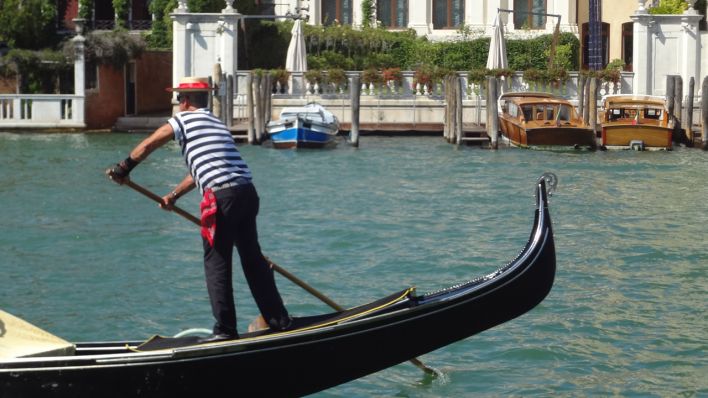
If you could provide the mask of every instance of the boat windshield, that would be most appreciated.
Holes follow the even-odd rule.
[[[657,120],[661,118],[662,111],[661,109],[653,108],[648,108],[644,109],[644,118],[649,119],[653,119]]]
[[[566,121],[566,122],[570,121],[571,115],[571,110],[569,106],[567,105],[560,105],[559,110],[558,118],[557,119],[561,121]]]

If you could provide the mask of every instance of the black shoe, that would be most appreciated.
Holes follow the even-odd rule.
[[[207,343],[225,341],[231,340],[235,340],[239,338],[238,334],[230,335],[232,334],[211,334],[211,335],[204,337],[202,337],[198,339],[198,343]]]

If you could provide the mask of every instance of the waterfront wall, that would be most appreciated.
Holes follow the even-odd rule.
[[[383,130],[390,128],[417,130],[441,130],[445,111],[445,88],[442,83],[434,84],[429,88],[415,84],[414,71],[403,71],[403,78],[400,82],[374,85],[363,85],[361,89],[360,112],[360,122],[363,128]],[[345,126],[351,122],[350,96],[349,88],[345,85],[337,86],[328,83],[321,87],[307,83],[302,73],[293,72],[291,76],[291,86],[283,87],[276,84],[273,88],[271,121],[277,119],[280,112],[284,107],[300,106],[310,102],[318,102],[334,113]],[[548,92],[568,98],[574,104],[578,104],[578,84],[579,76],[577,72],[570,73],[569,79],[561,84],[542,84],[524,81],[523,73],[519,72],[499,82],[499,92],[537,91]],[[486,90],[479,85],[470,82],[466,72],[459,72],[463,88],[463,124],[483,124],[486,119]],[[235,79],[234,110],[233,114],[236,121],[247,119],[246,99],[246,78],[250,71],[237,71]],[[626,93],[633,93],[633,72],[623,72],[618,83],[602,82],[598,95]],[[359,72],[346,72],[351,77]]]

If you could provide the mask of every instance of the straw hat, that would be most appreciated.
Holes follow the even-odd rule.
[[[170,92],[174,91],[179,92],[194,92],[215,90],[216,88],[209,85],[209,80],[205,77],[182,77],[177,87],[166,88],[166,90]]]

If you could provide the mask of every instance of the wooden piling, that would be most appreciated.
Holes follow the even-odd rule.
[[[701,111],[702,123],[701,130],[702,150],[708,150],[708,97],[708,79],[707,75],[703,80],[702,85],[701,107]]]
[[[234,82],[233,75],[228,75],[226,79],[226,107],[225,111],[226,117],[226,124],[230,127],[233,123],[233,110],[234,88]]]
[[[445,93],[443,123],[443,138],[449,143],[450,141],[449,136],[450,136],[449,132],[450,128],[450,113],[451,91],[449,87],[449,79],[447,75],[443,79],[445,89],[444,91]]]
[[[213,94],[212,107],[212,113],[218,118],[223,121],[225,120],[222,116],[222,102],[219,94],[224,92],[221,86],[222,82],[221,78],[222,76],[221,67],[219,63],[215,63],[213,67],[212,78],[213,86],[220,89]]]
[[[693,107],[694,97],[695,81],[694,77],[690,77],[689,84],[687,95],[687,99],[685,109],[684,123],[686,134],[686,145],[692,147],[694,143],[694,136],[692,128],[693,124]]]
[[[580,74],[578,82],[578,115],[584,115],[585,103],[584,99],[585,97],[585,86],[587,78],[584,74]]]
[[[254,114],[254,123],[255,137],[254,144],[261,144],[262,125],[263,105],[262,101],[261,88],[262,77],[259,75],[255,75],[253,79],[253,83],[252,87],[254,100],[255,109]]]
[[[583,92],[584,94],[582,100],[584,103],[582,117],[585,123],[589,125],[590,119],[590,86],[591,82],[594,78],[594,76],[589,76],[591,77],[586,78],[584,85],[585,86]]]
[[[246,105],[247,127],[247,135],[249,144],[254,144],[256,139],[255,133],[254,106],[253,88],[254,84],[253,74],[249,73],[246,77]]]
[[[594,134],[597,138],[597,99],[598,77],[590,77],[589,94],[588,96],[589,100],[588,107],[589,115],[589,123]]]
[[[684,135],[683,131],[684,127],[682,117],[682,112],[683,108],[682,104],[683,90],[683,84],[681,76],[675,75],[674,78],[674,92],[673,99],[674,105],[673,114],[675,122],[676,129],[675,130],[674,140],[677,142],[684,142]]]
[[[455,96],[455,131],[456,143],[458,146],[461,145],[463,136],[463,107],[462,80],[459,76],[455,75],[452,79],[454,88]]]
[[[264,126],[271,121],[272,117],[272,100],[273,80],[273,76],[267,73],[264,77],[264,87],[263,91],[264,97]]]
[[[360,109],[360,91],[361,93],[360,77],[358,73],[350,78],[349,84],[351,108],[351,124],[349,136],[350,143],[355,147],[359,147],[359,131]]]
[[[669,115],[672,121],[674,117],[674,109],[675,102],[674,104],[675,86],[675,80],[673,75],[667,75],[666,78],[665,96],[665,100],[667,108]]]
[[[487,134],[490,138],[490,146],[493,150],[498,148],[498,126],[497,103],[497,83],[495,77],[487,77],[487,124],[486,126]]]

